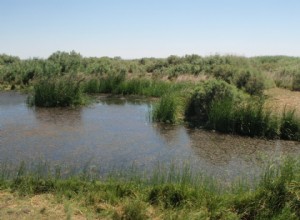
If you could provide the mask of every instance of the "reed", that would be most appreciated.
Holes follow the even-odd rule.
[[[264,105],[263,101],[259,100],[260,101],[249,101],[246,103],[241,105],[234,109],[233,115],[234,121],[234,132],[238,134],[253,137],[261,137],[274,138],[278,136],[278,125],[276,122],[276,118],[268,112],[264,110]]]
[[[154,107],[153,114],[153,119],[156,121],[175,124],[176,123],[183,122],[184,120],[184,113],[186,110],[188,102],[188,98],[187,94],[177,93],[179,92],[175,92],[173,93],[169,93],[162,96],[158,102]]]
[[[83,83],[83,91],[86,93],[107,93],[127,95],[139,95],[149,97],[160,97],[167,93],[182,90],[190,85],[187,83],[173,83],[165,81],[159,80],[154,80],[142,78],[136,78],[128,79],[122,78],[125,76],[118,74],[112,74],[105,77],[98,78],[94,78],[90,79]]]
[[[264,109],[263,101],[247,101],[243,103],[237,103],[231,100],[222,100],[213,103],[210,110],[208,114],[208,120],[205,128],[214,130],[225,133],[230,133],[253,137],[259,137],[272,139],[280,137],[281,131],[279,130],[280,122],[275,114],[274,116],[271,112]],[[285,137],[281,136],[282,139],[286,139]]]
[[[295,110],[287,110],[285,108],[281,118],[280,131],[280,136],[282,139],[291,140],[295,140],[299,141],[300,139],[300,120],[295,115]]]
[[[76,81],[69,79],[46,79],[48,80],[43,80],[37,83],[34,87],[34,93],[30,103],[36,106],[43,107],[63,107],[81,105],[85,102],[84,101],[83,94],[80,85],[80,81]]]

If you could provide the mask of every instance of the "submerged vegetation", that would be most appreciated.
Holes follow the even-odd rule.
[[[228,219],[300,219],[300,165],[299,160],[289,158],[280,163],[273,163],[266,167],[260,178],[251,183],[246,181],[225,186],[215,180],[206,178],[202,175],[194,173],[187,167],[179,169],[172,166],[168,169],[158,169],[144,176],[140,173],[128,171],[122,175],[111,175],[103,179],[93,170],[85,169],[81,174],[66,176],[62,175],[63,171],[60,167],[54,169],[45,163],[38,164],[31,172],[23,162],[17,170],[9,171],[3,166],[1,167],[0,180],[0,191],[4,196],[6,191],[21,198],[30,198],[36,195],[54,195],[50,206],[41,207],[37,214],[47,215],[55,204],[63,203],[75,206],[80,215],[94,219],[98,218],[121,219]],[[11,216],[14,211],[7,208],[4,203],[2,210],[2,218],[6,210]],[[66,215],[73,215],[66,208]],[[13,204],[14,208],[18,204]]]
[[[21,60],[17,57],[5,55],[0,55],[0,89],[22,89],[33,93],[29,103],[43,107],[73,106],[85,104],[85,94],[105,93],[129,95],[137,95],[160,98],[153,112],[153,120],[171,123],[185,122],[193,126],[197,126],[222,132],[258,137],[273,138],[279,138],[291,140],[299,140],[300,121],[292,111],[287,110],[280,116],[265,108],[263,91],[267,88],[276,86],[298,91],[300,87],[299,58],[279,56],[271,57],[259,57],[249,58],[234,56],[216,56],[203,57],[196,55],[188,55],[183,57],[171,56],[165,59],[146,58],[131,60],[124,60],[118,57],[86,58],[73,51],[69,53],[63,52],[53,53],[49,58]]]

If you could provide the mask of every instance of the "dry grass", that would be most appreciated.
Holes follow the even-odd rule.
[[[14,193],[7,191],[0,191],[0,219],[3,220],[18,219],[22,220],[43,219],[74,219],[76,220],[89,219],[80,209],[76,204],[66,203],[59,203],[53,195],[49,194],[45,194],[30,196],[22,197]]]
[[[19,219],[17,220],[48,219],[54,219],[58,220],[63,219],[82,220],[89,219],[110,219],[114,218],[121,219],[125,216],[125,207],[133,201],[127,200],[120,200],[120,202],[113,205],[105,202],[99,202],[94,206],[89,207],[91,208],[84,207],[85,205],[83,201],[73,201],[66,199],[62,200],[52,194],[43,194],[27,196],[20,196],[16,193],[13,193],[8,190],[0,190],[0,219],[3,220]],[[145,207],[145,217],[158,220],[162,219],[160,211],[151,206]]]
[[[291,91],[286,89],[278,88],[273,88],[265,91],[265,95],[267,96],[266,105],[266,107],[279,114],[283,114],[282,113],[286,107],[286,110],[291,110],[295,109],[296,111],[296,115],[300,117],[300,92]]]

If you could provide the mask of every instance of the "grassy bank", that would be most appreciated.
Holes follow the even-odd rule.
[[[56,206],[60,215],[70,219],[77,216],[101,219],[105,218],[110,219],[300,219],[300,162],[290,158],[279,165],[278,163],[268,166],[260,179],[251,184],[234,184],[225,187],[214,180],[209,180],[202,175],[193,174],[189,168],[181,170],[172,168],[165,170],[157,170],[152,173],[145,175],[135,173],[118,176],[115,175],[104,179],[86,172],[73,176],[62,177],[59,171],[50,171],[49,167],[44,167],[31,172],[26,171],[24,164],[15,172],[10,172],[9,177],[2,170],[0,182],[0,193],[9,197],[16,201],[28,201],[38,197],[43,200],[45,204],[51,204],[47,206],[40,206],[29,208],[23,212],[24,208],[20,208],[23,216],[30,216],[34,217],[54,215],[53,210]],[[11,204],[12,199],[5,201],[2,196],[0,200],[2,206],[0,210],[1,216],[7,219],[11,216],[17,215],[17,204]],[[63,203],[64,209],[60,208]]]

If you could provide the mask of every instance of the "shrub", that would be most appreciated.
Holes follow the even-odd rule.
[[[264,88],[264,79],[262,77],[256,76],[252,76],[248,81],[245,86],[245,91],[251,95],[262,95]]]
[[[236,84],[237,88],[241,89],[245,87],[251,76],[251,74],[249,70],[245,71],[241,71],[236,77]]]
[[[212,69],[214,77],[218,79],[223,80],[228,83],[232,83],[234,75],[236,75],[236,68],[228,64],[218,65],[214,66],[213,71]]]
[[[236,74],[236,76],[235,83],[238,88],[243,90],[251,95],[262,95],[263,91],[265,87],[265,79],[263,78],[261,73],[254,72],[251,70],[241,70],[239,74]]]
[[[211,109],[213,102],[219,101],[225,99],[229,101],[230,100],[238,99],[240,95],[235,87],[223,81],[217,80],[211,80],[203,83],[197,88],[195,90],[191,98],[189,105],[187,109],[186,114],[187,119],[196,124],[205,125],[209,118],[209,113]]]

